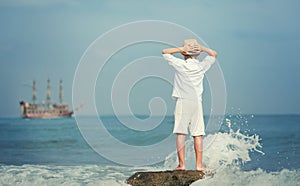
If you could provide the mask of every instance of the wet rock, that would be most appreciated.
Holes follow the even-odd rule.
[[[200,171],[186,170],[188,171],[171,171],[151,172],[137,172],[125,181],[127,183],[133,186],[183,186],[187,186],[196,181],[203,178],[204,177],[204,173]]]

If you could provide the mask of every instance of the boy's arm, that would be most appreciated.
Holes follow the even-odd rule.
[[[216,51],[212,50],[212,49],[201,46],[201,51],[205,52],[209,55],[213,57],[217,57],[217,55],[218,55]]]
[[[163,50],[162,53],[163,54],[170,54],[179,53],[183,53],[184,51],[182,47],[180,48],[168,48]]]
[[[163,50],[162,53],[163,54],[169,54],[180,53],[185,54],[186,52],[183,47],[178,47],[180,48],[168,48]],[[218,53],[217,55],[217,52],[209,48],[207,48],[203,46],[199,47],[201,48],[201,52],[205,52],[209,55],[213,57],[217,57]]]

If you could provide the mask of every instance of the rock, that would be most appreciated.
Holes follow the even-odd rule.
[[[204,173],[200,171],[189,170],[185,171],[170,171],[150,172],[137,172],[129,178],[125,182],[133,186],[175,186],[173,185],[180,186],[187,186],[191,184],[191,183],[203,178],[204,177]]]

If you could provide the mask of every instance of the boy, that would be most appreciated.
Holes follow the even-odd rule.
[[[194,139],[194,146],[196,158],[196,171],[204,171],[205,169],[202,163],[203,150],[202,143],[202,136],[205,135],[204,128],[204,124],[202,106],[203,79],[205,73],[215,61],[217,54],[214,50],[205,47],[201,45],[194,39],[184,40],[183,47],[177,48],[172,48],[164,49],[162,52],[164,59],[175,69],[175,73],[172,97],[177,98],[174,116],[175,116],[175,120],[173,132],[177,135],[176,140],[176,145],[179,163],[178,167],[174,170],[185,170],[184,151],[185,153],[185,138],[188,133],[188,128]],[[202,51],[209,54],[200,62],[197,58]],[[180,53],[184,56],[184,60],[173,56],[174,53]]]

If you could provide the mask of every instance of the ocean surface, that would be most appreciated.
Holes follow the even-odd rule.
[[[126,185],[125,180],[137,171],[150,171],[169,170],[177,167],[177,157],[175,151],[175,140],[173,148],[174,150],[153,165],[144,165],[134,166],[122,165],[99,155],[87,144],[78,127],[75,118],[53,119],[36,119],[0,118],[0,185]],[[237,115],[226,115],[218,132],[208,133],[204,139],[204,144],[210,143],[204,150],[204,163],[209,173],[213,173],[213,176],[207,176],[191,185],[300,185],[300,115]],[[171,135],[173,124],[173,117],[169,116],[164,118],[156,130],[146,131],[132,131],[125,127],[116,117],[106,116],[101,119],[107,131],[115,138],[126,144],[134,146],[148,146],[158,142]],[[186,163],[188,169],[195,169],[195,160],[192,139],[188,137],[186,143]],[[116,147],[112,145],[102,147],[113,152]],[[87,121],[94,122],[93,118],[85,117]],[[131,155],[131,159],[139,158]],[[120,153],[120,157],[126,155]]]

